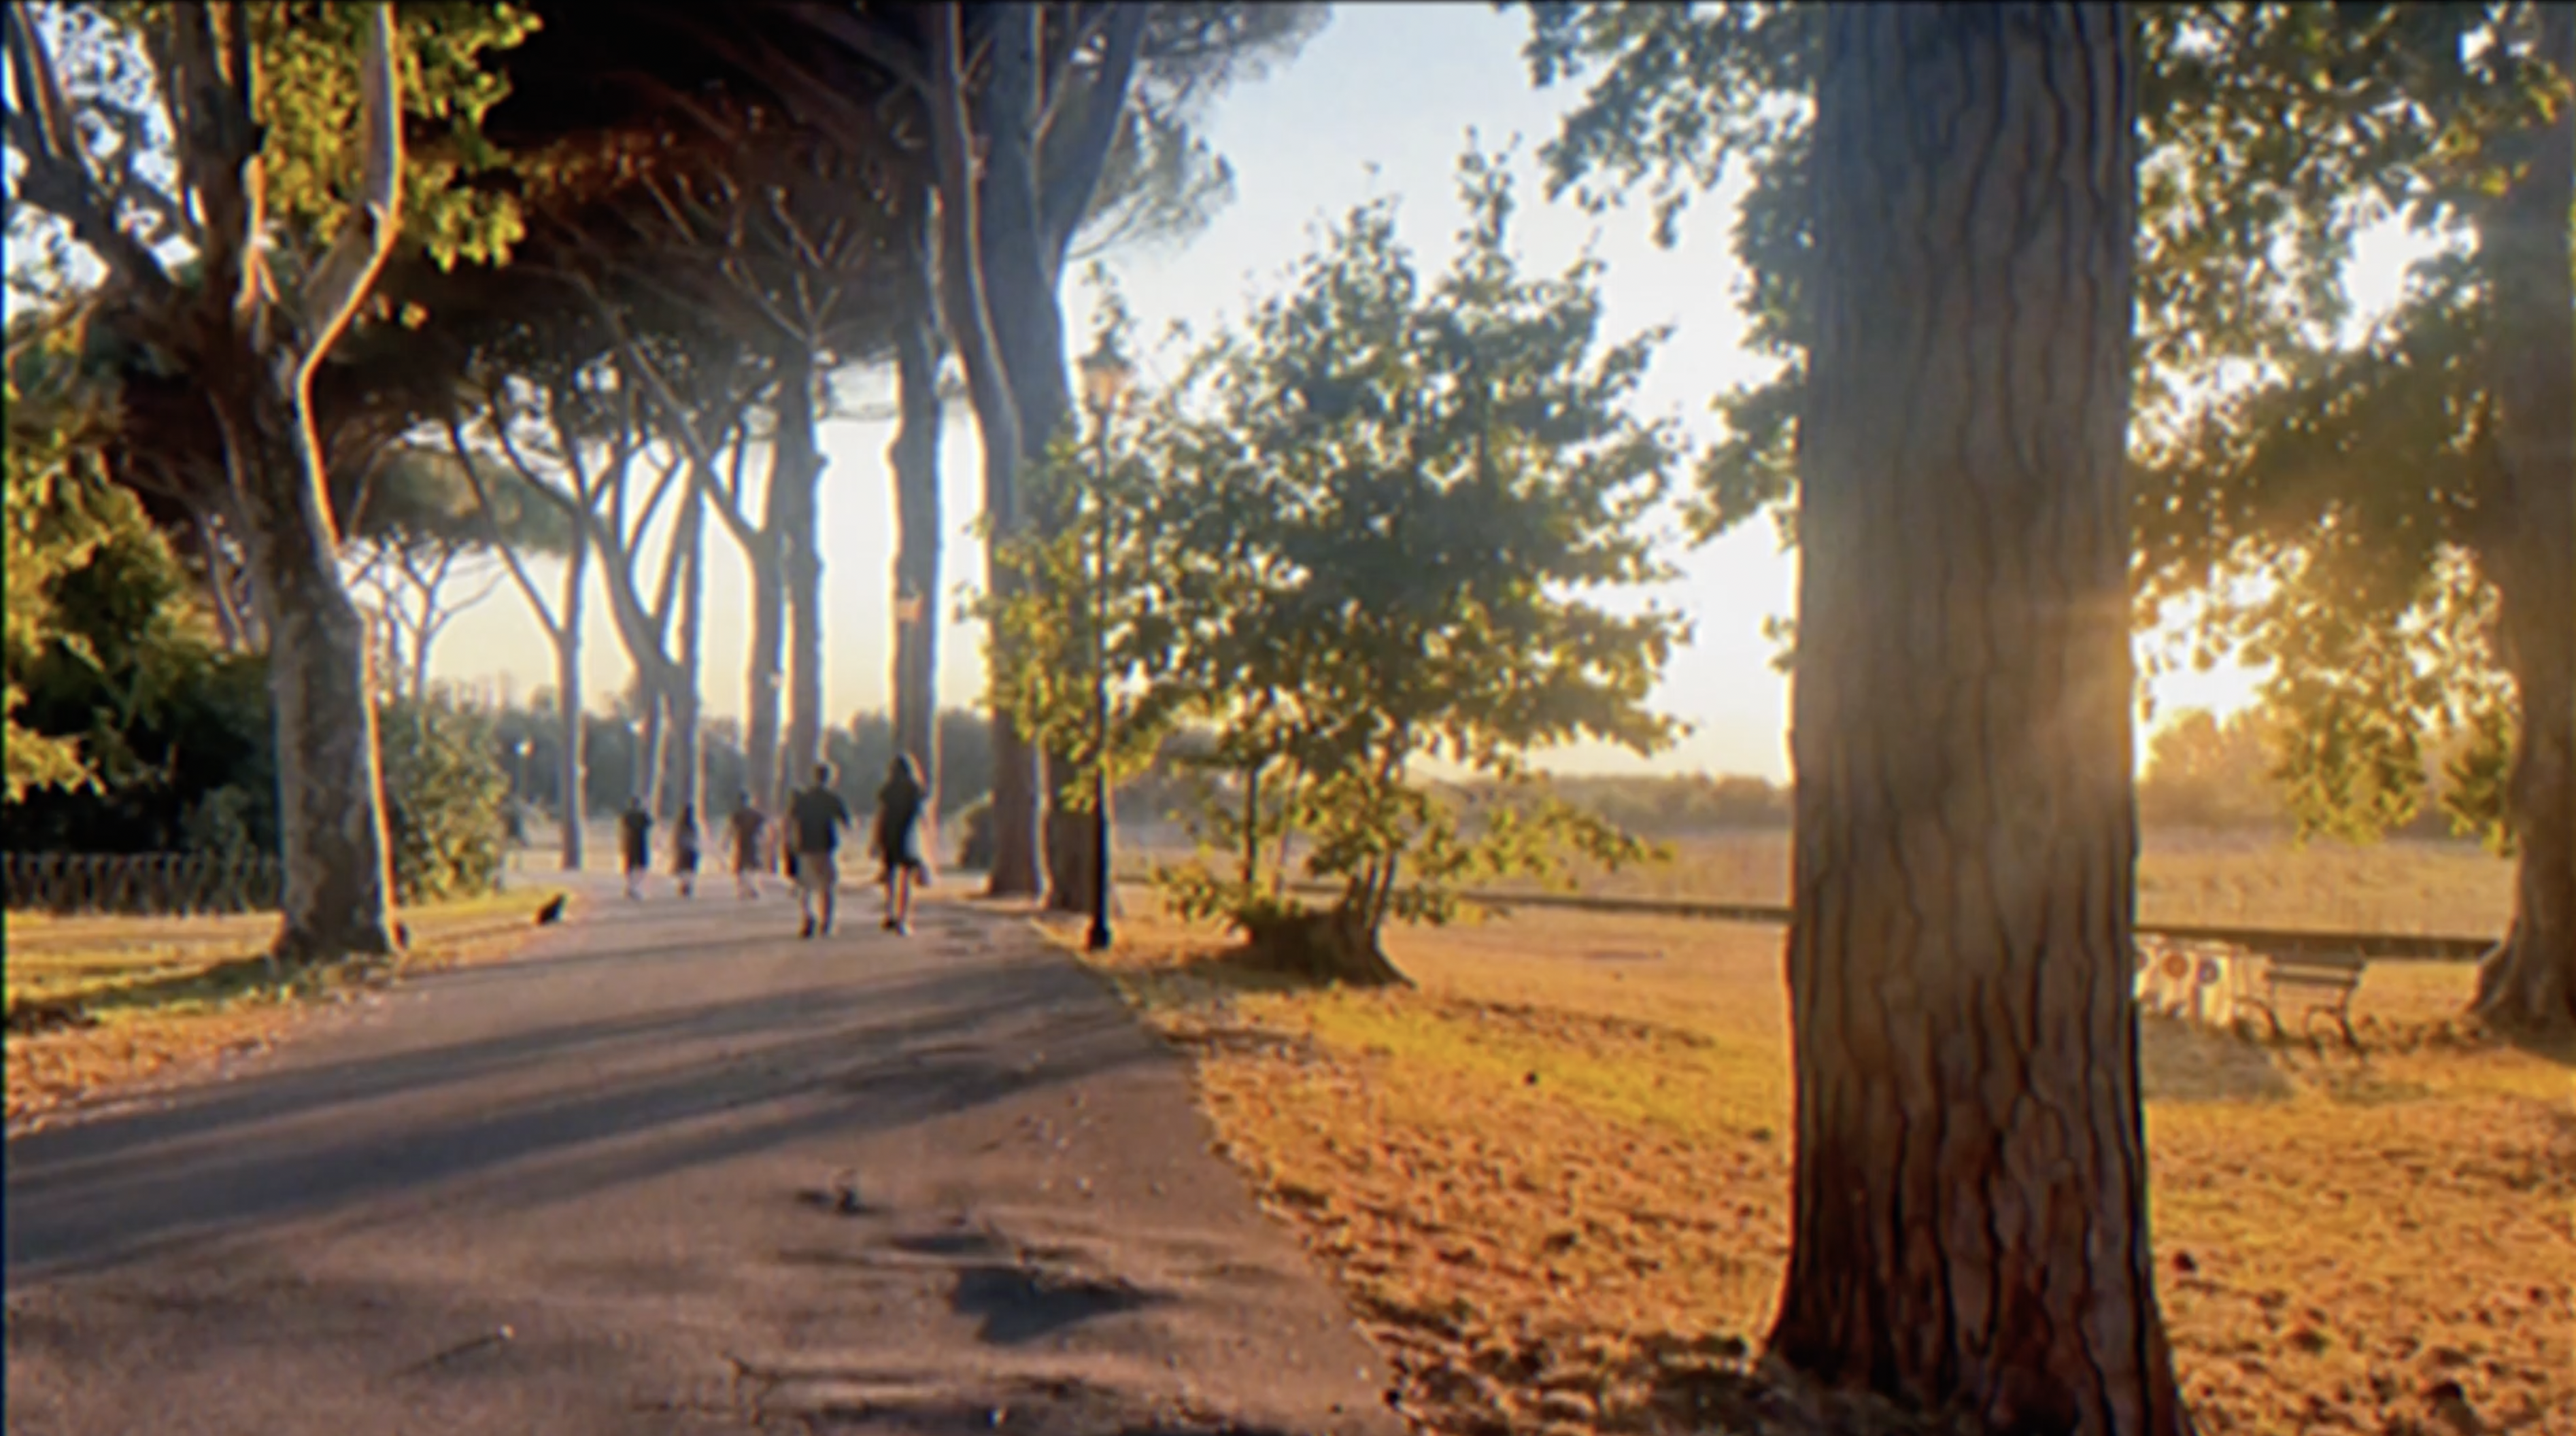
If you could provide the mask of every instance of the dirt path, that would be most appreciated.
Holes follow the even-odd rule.
[[[909,940],[877,932],[860,902],[833,939],[800,943],[784,899],[622,902],[590,880],[591,908],[514,962],[426,978],[312,1034],[235,1079],[9,1142],[6,1187],[8,1428],[14,1433],[654,1433],[669,1432],[1394,1433],[1383,1367],[1331,1293],[1207,1145],[1180,1063],[1138,1030],[1106,989],[1015,922],[960,906],[931,906]]]

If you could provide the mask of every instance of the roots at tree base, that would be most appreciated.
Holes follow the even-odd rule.
[[[1411,980],[1389,961],[1374,934],[1339,908],[1239,915],[1237,919],[1253,955],[1262,966],[1321,984],[1338,983],[1362,987],[1414,986]]]
[[[2527,1041],[2558,1042],[2576,1040],[2576,974],[2571,974],[2565,951],[2551,952],[2548,944],[2533,941],[2526,925],[2517,921],[2504,941],[2484,955],[2478,966],[2476,992],[2470,1007],[2471,1015],[2496,1032]]]

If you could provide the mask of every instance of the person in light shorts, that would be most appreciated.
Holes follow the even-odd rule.
[[[796,795],[790,807],[789,826],[794,845],[795,881],[803,917],[802,936],[828,935],[832,926],[837,882],[837,849],[842,832],[852,820],[845,802],[833,788],[833,768],[827,763],[816,765],[814,785]]]

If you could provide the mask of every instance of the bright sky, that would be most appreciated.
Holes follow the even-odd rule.
[[[1642,211],[1593,218],[1543,201],[1533,154],[1574,94],[1532,90],[1518,52],[1526,20],[1477,5],[1344,5],[1295,62],[1216,101],[1209,135],[1236,170],[1238,200],[1186,249],[1117,256],[1122,285],[1146,338],[1185,318],[1201,333],[1237,317],[1311,248],[1315,227],[1371,196],[1401,196],[1400,227],[1426,269],[1445,264],[1460,217],[1454,201],[1453,168],[1471,129],[1488,149],[1519,140],[1521,254],[1536,269],[1560,268],[1597,234],[1613,334],[1675,322],[1644,395],[1648,412],[1676,414],[1702,439],[1714,435],[1707,398],[1762,371],[1739,347],[1734,299],[1742,276],[1727,251],[1728,196],[1705,196],[1690,212],[1677,250],[1655,249]],[[1546,764],[1564,771],[1702,770],[1785,777],[1786,682],[1769,668],[1763,620],[1793,608],[1795,560],[1778,552],[1770,525],[1757,522],[1683,558],[1684,575],[1661,595],[1695,622],[1696,640],[1673,660],[1656,703],[1695,726],[1679,748],[1646,765],[1617,750],[1565,750]],[[835,722],[886,704],[892,519],[885,425],[833,422],[823,434],[830,461],[822,502],[828,716]],[[514,590],[505,585],[450,626],[434,655],[438,675],[471,683],[504,678],[520,697],[551,680],[551,653]],[[737,549],[711,528],[704,683],[710,712],[737,715],[742,707],[747,582]],[[943,449],[948,585],[980,581],[980,547],[967,533],[976,511],[978,444],[962,412],[949,423]],[[942,605],[941,706],[971,705],[981,690],[979,632],[954,622],[955,592]],[[2252,677],[2225,670],[2160,683],[2158,708],[2237,706]],[[625,685],[629,666],[596,601],[584,670],[596,703]],[[1068,343],[1087,344],[1089,296],[1068,291]],[[851,385],[874,399],[884,380]]]

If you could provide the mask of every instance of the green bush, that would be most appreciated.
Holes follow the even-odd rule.
[[[509,847],[505,806],[510,788],[490,716],[440,699],[398,699],[386,705],[378,718],[385,796],[397,901],[406,905],[481,894],[497,887]]]

